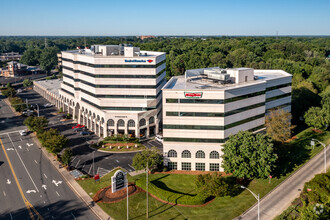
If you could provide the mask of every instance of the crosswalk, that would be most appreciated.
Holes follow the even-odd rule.
[[[104,176],[110,172],[111,171],[100,167],[98,167],[97,172],[101,178],[102,177]]]

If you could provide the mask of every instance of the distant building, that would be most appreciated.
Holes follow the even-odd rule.
[[[8,53],[4,53],[0,55],[0,59],[1,61],[10,60],[20,60],[20,59],[22,55],[21,55],[17,52],[10,52]]]
[[[281,70],[256,70],[249,68],[221,69],[216,67],[201,69],[187,70],[185,75],[172,77],[162,89],[163,103],[163,147],[165,164],[171,169],[183,170],[214,171],[224,171],[221,166],[222,158],[221,145],[227,140],[230,135],[236,134],[240,131],[256,131],[264,129],[265,121],[265,116],[270,110],[278,107],[291,112],[291,87],[292,75]]]
[[[138,38],[140,38],[141,40],[148,39],[152,39],[157,37],[150,35],[141,35],[143,36],[138,36]]]
[[[57,69],[60,71],[62,71],[62,53],[57,53],[58,61]]]
[[[25,75],[36,74],[41,74],[45,72],[42,70],[37,66],[30,66],[16,62],[17,61],[11,61],[7,63],[7,67],[1,69],[1,76],[8,77],[13,77]]]

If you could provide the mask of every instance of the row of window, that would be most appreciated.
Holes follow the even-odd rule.
[[[83,98],[81,98],[81,100],[99,109],[104,110],[111,110],[128,111],[147,111],[155,109],[161,104],[162,100],[161,99],[157,105],[158,106],[146,107],[148,108],[144,107],[111,107],[99,106]]]
[[[163,125],[164,129],[181,129],[186,130],[184,129],[193,130],[225,130],[230,128],[235,127],[248,122],[264,117],[265,113],[248,118],[223,126],[205,125],[171,125],[165,124]]]
[[[278,96],[276,96],[269,98],[266,99],[266,102],[268,102],[272,101],[286,97],[291,96],[291,93],[286,93]]]
[[[190,142],[207,143],[223,143],[228,140],[228,138],[222,139],[212,139],[194,138],[184,138],[168,137],[164,137],[164,142]],[[248,130],[251,132],[256,131],[264,128],[264,125],[260,125],[260,126],[255,127],[251,129]]]
[[[269,112],[277,109],[281,109],[286,107],[291,106],[291,103],[285,103],[285,104],[274,107],[266,110],[266,113],[270,113]]]
[[[191,158],[191,152],[188,150],[183,150],[181,154],[181,158]],[[211,159],[219,159],[220,157],[218,152],[216,151],[211,151],[209,157]],[[195,154],[195,158],[205,158],[205,152],[201,150],[198,150]],[[176,158],[177,157],[177,153],[174,149],[168,151],[168,157]]]
[[[61,88],[61,90],[70,95],[74,97],[74,94],[65,89]]]
[[[212,171],[219,171],[220,169],[220,164],[218,163],[210,163],[209,166],[209,170]],[[195,163],[195,170],[198,171],[205,171],[205,163]],[[191,163],[189,162],[182,162],[181,165],[181,170],[191,170]],[[168,162],[168,168],[171,170],[177,170],[177,162]]]
[[[155,75],[120,75],[96,74],[91,73],[79,70],[74,70],[74,69],[69,67],[63,66],[63,70],[64,69],[71,71],[75,73],[79,73],[90,77],[97,78],[156,78],[161,75],[161,74],[165,72],[165,68]],[[66,75],[65,75],[66,77],[68,76]]]
[[[263,103],[260,103],[245,107],[233,110],[228,112],[223,113],[219,113],[201,112],[166,112],[166,116],[171,116],[190,117],[222,117],[229,116],[235,114],[252,109],[260,107],[265,105],[265,102],[261,102]]]
[[[230,98],[226,99],[170,99],[172,98],[166,99],[166,103],[176,103],[195,104],[224,104],[241,100],[253,97],[258,96],[265,94],[265,91],[261,91],[259,92],[253,93],[235,97]]]
[[[286,87],[291,86],[291,83],[285,83],[287,84],[283,84],[279,85],[266,88],[266,91],[269,91],[277,89]]]
[[[118,126],[122,127],[126,125],[125,124],[124,120],[120,119],[119,121],[118,119],[117,126]],[[131,120],[128,121],[128,127],[135,127],[135,121],[131,119]],[[115,124],[114,120],[110,119],[109,119],[107,123],[107,125],[111,127],[115,125]],[[142,127],[140,126],[144,126],[146,125],[146,121],[145,119],[141,119],[139,122],[139,126]],[[155,123],[155,119],[153,116],[149,118],[149,124],[151,124]]]
[[[70,62],[74,64],[78,64],[87,66],[95,68],[156,68],[161,65],[165,63],[167,61],[165,60],[164,60],[160,62],[155,65],[134,65],[130,64],[126,65],[112,64],[93,64],[80,61],[75,61],[70,59],[64,58],[62,58],[62,61]]]

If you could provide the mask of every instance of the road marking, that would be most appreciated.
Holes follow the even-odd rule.
[[[39,191],[31,176],[26,167],[17,150],[15,149],[16,152],[18,156],[26,171],[31,180],[37,191],[38,193]],[[8,134],[8,136],[13,146],[15,146],[12,140]]]
[[[134,170],[135,170],[134,167],[132,167],[129,163],[128,166],[132,168]]]
[[[0,135],[8,135],[6,134],[16,133],[20,131],[21,130],[15,130],[17,131],[13,131],[4,133],[0,133]]]
[[[46,204],[46,201],[44,201],[44,204]]]
[[[33,161],[37,164],[39,163],[35,160]]]
[[[19,146],[19,149],[23,149],[22,148],[19,144],[18,148]]]
[[[10,214],[11,220],[13,219],[11,212]]]
[[[57,181],[57,183],[54,179],[52,182],[53,183],[57,186],[63,182],[61,181]]]
[[[47,186],[44,184],[43,183],[42,188],[44,188],[44,190],[47,190]]]
[[[80,160],[79,160],[76,165],[76,169],[78,165],[80,161]]]
[[[8,184],[11,184],[11,182],[8,178],[6,183]]]
[[[92,168],[92,165],[91,165],[88,173],[90,173]]]
[[[71,161],[72,162],[76,159],[76,155]]]
[[[23,141],[20,136],[19,137],[21,141]]]
[[[71,211],[71,215],[72,215],[75,220],[76,218],[72,212]]]
[[[27,151],[30,151],[28,150],[30,149],[26,148]]]
[[[27,190],[26,193],[28,193],[28,194],[32,192],[35,193],[37,192],[34,190]]]
[[[116,160],[117,163],[120,163],[118,162],[120,161]]]
[[[56,194],[59,196],[60,196],[58,192],[56,190]]]
[[[6,197],[6,195],[5,191],[3,191],[4,197]]]
[[[45,178],[47,178],[46,174],[44,174]]]
[[[14,150],[14,148],[7,148],[7,151]]]
[[[83,165],[82,169],[84,169],[84,168],[86,164],[86,160]]]

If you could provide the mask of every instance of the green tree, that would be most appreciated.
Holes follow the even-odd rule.
[[[266,115],[265,123],[266,129],[267,134],[275,141],[281,142],[282,143],[289,139],[291,136],[291,132],[294,127],[291,123],[292,116],[291,113],[282,109],[277,108],[277,109],[269,111],[269,115]]]
[[[16,110],[14,111],[21,112],[22,112],[26,106],[26,105],[22,99],[18,97],[9,97],[9,101],[11,104],[11,106]]]
[[[29,116],[28,118],[24,120],[24,124],[32,131],[37,132],[35,133],[39,134],[43,133],[44,129],[44,128],[48,126],[48,120],[43,116],[37,117],[33,116]]]
[[[65,146],[68,140],[67,139],[65,136],[61,135],[60,134],[57,129],[50,129],[38,134],[38,137],[43,147],[44,147],[51,152],[55,154],[56,154],[62,151],[62,150]]]
[[[22,56],[20,60],[20,62],[26,64],[26,65],[35,66],[39,64],[40,54],[41,56],[41,50],[39,48],[35,48],[31,47],[26,50],[25,51]]]
[[[146,168],[147,162],[148,160],[148,166],[149,170],[150,170],[162,167],[163,158],[159,151],[155,147],[151,149],[143,150],[142,152],[138,153],[133,157],[133,161],[132,166],[137,170],[141,170]]]
[[[315,128],[322,129],[325,125],[326,124],[325,119],[324,111],[322,111],[322,108],[318,107],[312,107],[304,114],[305,122],[306,124]]]
[[[39,61],[41,68],[47,72],[48,73],[50,73],[51,69],[55,68],[55,67],[57,64],[57,58],[58,48],[54,47],[47,47],[46,49],[45,47],[41,54]]]
[[[276,161],[278,157],[274,152],[272,140],[269,136],[260,134],[253,134],[247,131],[240,131],[238,134],[230,136],[223,146],[222,150],[223,152],[223,161],[222,166],[225,172],[229,173],[233,173],[234,176],[242,178],[264,178],[269,176],[274,169]]]
[[[12,86],[10,82],[8,82],[6,86],[8,88],[12,88]]]
[[[1,91],[2,95],[6,96],[7,97],[12,97],[16,95],[16,90],[14,88],[10,87],[7,88],[2,90]]]
[[[25,79],[23,82],[23,86],[26,87],[32,86],[33,85],[33,81],[32,81],[29,79]]]
[[[71,148],[67,148],[66,150],[65,148],[63,155],[62,153],[61,159],[64,165],[69,165],[69,164],[71,160],[72,155],[73,157],[73,152]]]

